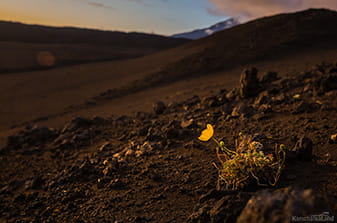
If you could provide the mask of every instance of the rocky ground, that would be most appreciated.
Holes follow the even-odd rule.
[[[196,95],[184,101],[160,102],[154,104],[152,113],[138,112],[131,116],[122,116],[106,118],[97,117],[90,119],[78,117],[69,122],[61,129],[52,129],[42,126],[30,126],[14,135],[8,137],[7,146],[1,149],[0,164],[0,222],[241,222],[290,222],[293,216],[303,217],[320,214],[337,217],[337,207],[335,201],[337,197],[337,111],[337,64],[319,64],[310,70],[287,77],[279,77],[275,71],[260,75],[255,68],[246,69],[241,75],[241,79],[236,88],[209,92],[207,96]],[[216,138],[223,140],[232,149],[240,133],[258,136],[268,147],[283,143],[287,149],[286,165],[278,183],[275,187],[265,187],[250,185],[243,190],[235,191],[217,187],[218,171],[211,163],[216,162],[215,145],[210,142],[200,142],[197,138],[207,123],[213,124]]]

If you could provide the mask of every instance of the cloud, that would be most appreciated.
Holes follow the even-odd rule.
[[[255,1],[249,0],[207,0],[215,6],[214,8],[209,8],[208,13],[215,15],[225,15],[229,16],[238,17],[242,20],[246,20],[253,19],[260,17],[265,16],[286,12],[290,12],[302,10],[309,8],[328,8],[332,9],[337,10],[337,0],[253,0]]]
[[[88,4],[92,6],[100,8],[104,8],[112,10],[115,9],[111,7],[111,6],[97,2],[89,1],[87,1],[87,5]]]
[[[134,2],[144,6],[149,7],[153,6],[153,5],[143,0],[128,0],[126,1],[133,2]],[[124,1],[126,0],[121,0]]]
[[[100,8],[111,9],[109,10],[114,10],[114,8],[109,5],[101,3],[96,1],[88,0],[68,0],[70,1],[74,1],[84,3],[94,7]]]

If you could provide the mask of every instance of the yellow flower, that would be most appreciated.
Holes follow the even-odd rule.
[[[199,140],[203,141],[207,141],[211,139],[214,133],[214,132],[213,128],[211,124],[207,124],[207,128],[203,130],[201,134],[198,138]]]

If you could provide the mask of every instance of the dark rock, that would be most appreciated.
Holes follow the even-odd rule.
[[[57,131],[44,126],[36,126],[32,127],[28,127],[22,131],[15,135],[9,136],[7,142],[7,148],[12,148],[17,149],[22,148],[25,146],[31,146],[40,145],[51,141],[55,139],[58,135]]]
[[[241,116],[244,117],[249,117],[257,113],[256,112],[251,106],[249,106],[245,103],[241,103],[235,107],[234,108],[231,114],[232,117],[236,118]]]
[[[138,119],[141,120],[150,119],[151,118],[151,114],[149,113],[143,112],[137,111],[139,112],[135,112],[137,113],[135,114]]]
[[[239,90],[235,88],[233,89],[226,94],[226,99],[230,101],[231,101],[235,100],[238,96],[239,94]]]
[[[179,107],[181,106],[176,102],[170,102],[167,107],[168,107],[168,109],[174,110],[178,108]]]
[[[268,71],[265,75],[264,74],[261,81],[263,84],[270,83],[271,83],[277,80],[278,80],[278,75],[277,73],[272,71]]]
[[[254,102],[254,106],[258,107],[259,105],[268,103],[271,97],[268,92],[269,91],[264,91],[262,92],[261,92],[255,100]]]
[[[293,149],[291,150],[294,154],[297,159],[307,161],[311,161],[312,158],[313,144],[311,139],[304,136],[297,141]]]
[[[167,129],[166,134],[167,139],[180,139],[182,135],[182,131],[183,130],[179,129],[173,127],[169,127],[171,128]]]
[[[273,104],[277,104],[275,105],[281,104],[285,102],[286,102],[287,98],[285,94],[283,93],[280,94],[274,97],[272,97],[272,100]]]
[[[74,136],[73,134],[72,140],[75,142],[82,142],[88,140],[90,137],[90,135],[88,130],[83,130],[85,131],[77,132]]]
[[[312,91],[313,89],[313,84],[311,83],[309,83],[305,85],[303,89],[304,94],[305,93],[308,93]]]
[[[187,221],[189,223],[203,223],[210,222],[209,210],[213,207],[210,205],[203,205],[191,214]]]
[[[113,159],[109,161],[105,164],[105,167],[102,172],[103,173],[105,177],[109,177],[111,176],[118,170],[119,164],[117,160],[118,159]]]
[[[279,93],[281,89],[280,88],[279,86],[275,84],[272,84],[268,86],[267,90],[269,94],[274,94],[274,95]]]
[[[100,170],[98,168],[97,169],[95,164],[90,162],[91,161],[87,158],[79,165],[74,165],[63,172],[55,178],[55,181],[62,184],[62,183],[73,182],[84,182],[97,181],[98,178],[102,175]]]
[[[327,92],[337,89],[337,75],[333,74],[330,74],[330,75],[318,78],[314,81],[313,86],[314,87],[313,91],[314,95],[321,95]]]
[[[318,194],[310,189],[305,190],[288,187],[288,188],[276,190],[266,190],[260,191],[248,201],[245,207],[237,220],[237,223],[247,223],[254,222],[265,223],[276,222],[289,223],[295,221],[293,217],[303,217],[321,214],[324,212],[330,211],[328,206],[329,200],[327,197]]]
[[[212,208],[209,212],[211,220],[211,222],[217,223],[230,222],[235,222],[237,218],[240,214],[249,198],[250,198],[250,195],[245,193],[239,193],[239,194],[235,196],[233,195],[229,195],[225,196],[214,204]]]
[[[221,191],[211,190],[210,192],[200,198],[200,202],[195,208],[193,214],[189,218],[187,222],[196,223],[213,222],[215,223],[232,222],[234,223],[241,212],[245,206],[246,203],[251,196],[250,193],[230,191]]]
[[[191,130],[184,128],[181,127],[181,122],[177,121],[178,120],[173,120],[164,127],[165,136],[166,136],[165,138],[172,140],[187,140],[187,137],[189,137]]]
[[[140,137],[141,136],[146,136],[150,127],[151,126],[145,126],[141,128],[140,128],[138,133]]]
[[[222,105],[228,102],[228,100],[226,96],[226,92],[222,93],[221,94],[217,96],[217,100],[219,105]]]
[[[261,90],[260,82],[259,81],[257,77],[258,70],[256,68],[253,68],[249,69],[245,69],[242,73],[240,77],[240,97],[243,98],[247,98],[256,96]]]
[[[75,130],[87,128],[92,124],[92,121],[88,119],[80,117],[77,117],[73,119],[65,125],[61,132],[61,134],[63,134],[67,132],[74,132]]]
[[[269,113],[273,111],[272,108],[272,106],[268,104],[262,104],[262,105],[258,107],[258,111],[261,113]]]
[[[282,91],[287,91],[295,87],[299,87],[303,85],[304,85],[303,81],[300,81],[297,79],[286,77],[284,78],[280,81],[280,85],[282,89]]]
[[[143,155],[148,155],[153,153],[153,152],[161,147],[161,143],[163,142],[153,143],[146,141],[142,144],[137,146],[135,153],[136,157],[139,157]]]
[[[155,102],[157,103],[153,104],[153,109],[155,113],[156,114],[158,115],[163,113],[165,111],[166,107],[165,103],[161,101],[158,101],[160,102]]]
[[[163,133],[159,130],[156,128],[152,127],[151,126],[148,130],[146,138],[146,140],[151,141],[159,141],[163,139]]]
[[[190,98],[189,98],[186,100],[184,102],[185,105],[194,106],[201,102],[201,100],[199,96],[195,95],[193,96]]]
[[[321,84],[321,88],[323,92],[331,91],[332,90],[336,90],[337,88],[337,75],[329,75],[328,77],[322,80]]]
[[[206,109],[212,107],[217,107],[222,105],[225,101],[223,100],[219,101],[217,96],[213,96],[204,98],[203,99],[201,103],[204,107]]]
[[[99,147],[98,151],[103,152],[104,152],[108,151],[112,149],[112,144],[110,142],[106,142],[104,143]]]

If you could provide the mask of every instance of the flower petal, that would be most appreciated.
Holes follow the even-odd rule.
[[[204,130],[202,132],[198,139],[202,141],[207,141],[211,139],[214,133],[214,130],[211,124],[207,124],[207,128]]]

